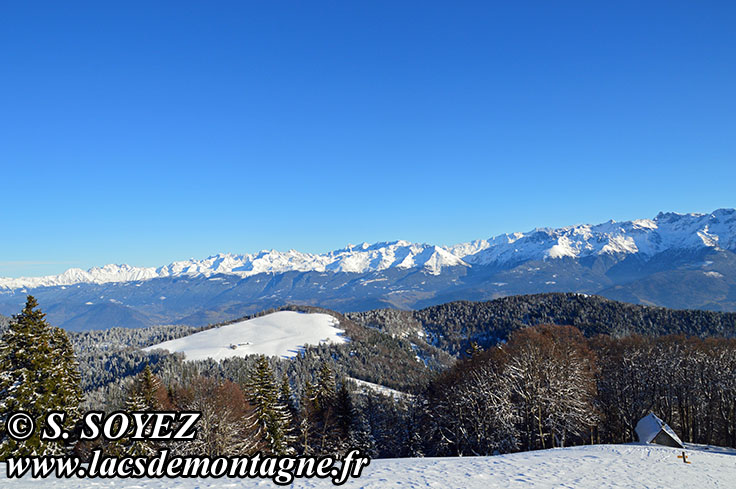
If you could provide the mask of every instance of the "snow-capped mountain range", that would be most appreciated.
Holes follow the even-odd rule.
[[[59,275],[38,277],[0,278],[0,290],[76,285],[81,283],[100,284],[150,280],[156,278],[190,276],[234,275],[243,278],[264,273],[277,274],[287,272],[332,272],[365,273],[393,269],[421,269],[433,275],[440,275],[445,268],[484,265],[504,266],[531,260],[551,260],[566,257],[577,259],[605,255],[638,255],[645,259],[669,250],[691,250],[706,248],[736,251],[736,209],[720,209],[708,214],[661,213],[654,218],[622,222],[611,221],[595,225],[576,225],[556,229],[540,228],[524,233],[518,232],[451,246],[440,246],[399,241],[352,246],[322,254],[303,253],[293,250],[282,252],[274,250],[248,254],[218,254],[206,258],[177,261],[158,268],[111,264],[86,270],[72,268]]]
[[[638,254],[647,258],[671,249],[685,250],[705,247],[736,250],[736,209],[720,209],[708,214],[692,214],[660,213],[655,218],[621,222],[610,221],[596,225],[578,225],[555,229],[542,228],[525,233],[504,234],[488,240],[483,240],[447,247],[448,251],[470,264],[490,264],[565,257],[578,258],[600,255],[615,255]]]
[[[28,293],[34,295],[53,324],[72,330],[101,329],[115,326],[138,327],[159,324],[182,324],[198,326],[229,320],[289,304],[319,306],[342,312],[382,308],[417,309],[456,300],[488,300],[511,295],[554,292],[593,294],[624,302],[680,308],[736,311],[736,209],[721,209],[708,214],[661,213],[652,219],[542,229],[504,235],[451,246],[441,246],[400,241],[352,246],[322,254],[270,251],[248,254],[219,254],[204,259],[179,261],[155,269],[114,264],[88,270],[71,269],[58,276],[0,279],[0,314],[7,316],[19,313]]]

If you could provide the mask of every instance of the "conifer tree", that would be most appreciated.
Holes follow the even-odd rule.
[[[0,431],[0,459],[10,456],[62,454],[66,448],[62,442],[41,441],[40,432],[46,415],[52,410],[67,412],[63,429],[69,433],[79,417],[81,397],[78,368],[71,345],[65,332],[48,324],[34,297],[28,296],[25,306],[21,313],[15,316],[0,341]],[[26,411],[36,420],[36,431],[29,439],[22,441],[11,440],[4,432],[6,417],[14,411]]]
[[[79,366],[70,340],[64,329],[53,327],[51,331],[51,345],[54,356],[54,366],[50,381],[56,385],[57,395],[57,403],[66,414],[62,428],[71,435],[64,443],[66,451],[71,451],[78,441],[81,430],[81,421],[82,416],[81,407],[84,397],[81,386],[81,378]]]
[[[282,377],[279,394],[279,398],[280,402],[286,406],[293,415],[296,409],[294,403],[291,387],[288,377],[285,372]]]
[[[317,384],[314,393],[314,401],[318,409],[323,410],[329,409],[333,404],[336,393],[336,388],[335,375],[334,373],[327,363],[322,363],[318,372]]]
[[[354,428],[351,435],[348,449],[357,448],[370,457],[376,457],[377,453],[376,442],[373,436],[370,424],[365,414],[361,410],[357,410],[354,422]],[[419,452],[417,455],[422,456]]]
[[[334,407],[334,440],[333,444],[337,449],[342,450],[346,449],[350,444],[354,426],[356,415],[352,397],[344,381],[343,381],[335,396]]]
[[[287,434],[292,445],[296,441],[299,430],[298,424],[299,418],[299,413],[292,391],[290,382],[287,374],[285,372],[282,377],[279,394],[279,403],[284,406],[288,413],[287,426]]]
[[[144,369],[138,374],[129,388],[125,406],[127,412],[157,411],[162,409],[161,396],[165,391],[159,378],[154,374],[149,365],[146,365]],[[149,440],[132,440],[129,435],[135,430],[131,427],[129,433],[124,437],[108,444],[107,452],[114,455],[141,456],[152,456],[157,452],[158,446],[156,442]],[[150,424],[148,429],[150,433]]]
[[[280,390],[276,385],[273,372],[265,356],[261,356],[257,361],[248,381],[247,388],[254,411],[251,417],[253,427],[260,438],[264,440],[268,452],[278,455],[292,453],[294,438],[291,433],[292,417],[288,407],[280,398]]]
[[[336,389],[335,375],[330,366],[323,362],[318,371],[316,385],[308,384],[306,392],[307,396],[305,404],[305,418],[308,425],[301,430],[305,448],[309,447],[309,453],[327,454],[339,451],[337,428],[335,415]]]
[[[154,374],[149,365],[146,365],[136,379],[133,388],[134,394],[138,395],[143,405],[143,411],[154,411],[162,409],[162,403],[160,398],[162,394],[162,385],[160,379]]]
[[[300,455],[313,455],[313,431],[316,414],[316,409],[314,405],[314,386],[308,379],[305,383],[304,392],[301,402],[301,409],[298,426],[298,438]]]
[[[77,420],[81,418],[81,412],[80,407],[84,398],[81,386],[81,378],[79,364],[75,355],[70,339],[63,329],[55,327],[51,329],[51,344],[54,357],[59,360],[55,365],[54,374],[54,382],[57,382],[59,387],[58,394],[65,411],[71,420]]]

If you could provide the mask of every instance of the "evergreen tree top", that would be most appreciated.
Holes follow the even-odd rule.
[[[20,314],[12,316],[15,321],[31,320],[29,321],[43,321],[45,324],[45,314],[39,309],[37,309],[39,305],[36,299],[32,295],[28,295],[24,308]]]

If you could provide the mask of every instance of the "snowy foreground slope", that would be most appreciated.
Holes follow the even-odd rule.
[[[200,360],[211,358],[218,360],[237,356],[242,357],[255,354],[284,357],[294,357],[306,345],[314,345],[324,342],[341,343],[346,341],[342,331],[335,327],[338,323],[337,319],[327,314],[317,313],[302,313],[291,311],[280,311],[271,314],[207,330],[181,338],[160,343],[144,350],[163,349],[172,352],[180,352],[185,354],[186,360]]]
[[[736,487],[736,454],[732,451],[715,451],[687,450],[690,465],[677,458],[681,450],[649,445],[598,445],[520,453],[491,457],[442,458],[375,460],[364,471],[362,477],[348,480],[344,488],[428,488],[451,489],[532,488],[696,488],[700,489]],[[107,488],[132,489],[213,489],[228,488],[275,487],[269,480],[208,479],[140,480],[6,480],[0,475],[0,488],[31,489],[50,483],[57,489]],[[298,480],[290,487],[309,488],[323,488],[334,487],[329,480]]]

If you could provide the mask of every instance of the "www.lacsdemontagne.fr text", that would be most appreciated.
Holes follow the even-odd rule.
[[[170,456],[169,450],[162,450],[154,457],[115,457],[103,456],[101,450],[93,450],[89,463],[84,463],[77,457],[52,456],[8,458],[6,464],[7,478],[20,478],[27,474],[35,478],[55,476],[61,478],[77,477],[82,478],[218,478],[255,478],[272,479],[277,485],[289,485],[297,478],[330,478],[335,485],[343,484],[349,477],[359,477],[363,468],[370,463],[370,458],[361,456],[359,450],[352,450],[343,457],[275,456],[265,456],[259,453],[250,456],[238,457]]]
[[[371,460],[357,449],[349,450],[343,457],[289,456],[264,455],[260,452],[249,456],[228,456],[174,455],[167,449],[162,449],[153,456],[108,456],[100,449],[94,449],[87,462],[76,456],[61,456],[55,455],[10,457],[6,459],[6,474],[9,479],[30,476],[34,478],[58,477],[63,478],[178,478],[257,478],[272,479],[275,484],[290,485],[295,478],[329,478],[336,485],[342,484],[350,477],[358,477]],[[196,424],[202,414],[194,411],[178,412],[133,412],[117,411],[107,415],[100,411],[89,411],[82,416],[83,427],[78,438],[85,440],[105,439],[113,442],[127,435],[132,440],[162,440],[193,441],[196,436]],[[21,443],[40,430],[40,439],[48,441],[66,440],[70,434],[61,429],[67,413],[60,411],[50,411],[37,431],[36,420],[27,412],[11,412],[5,422],[5,435]]]

